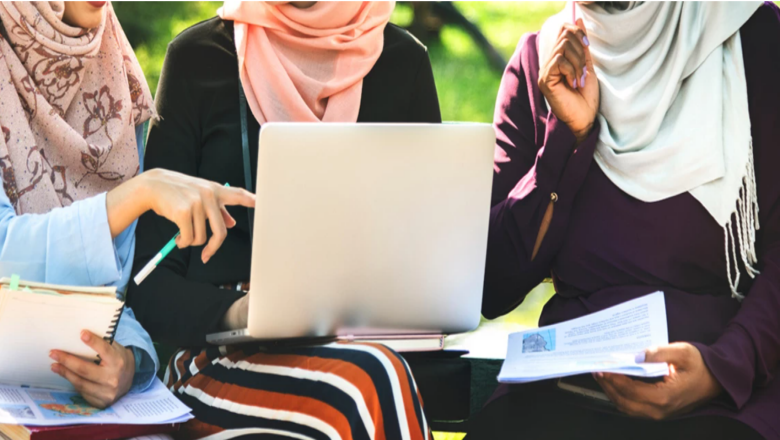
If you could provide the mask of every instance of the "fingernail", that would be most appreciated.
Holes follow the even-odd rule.
[[[53,372],[59,375],[60,373],[58,364],[52,364],[50,368],[52,372]]]
[[[90,340],[90,336],[88,332],[86,331],[82,331],[80,336],[82,340],[82,341],[87,342]]]
[[[601,378],[605,377],[604,376],[604,374],[600,372],[595,373],[596,375],[596,377]]]
[[[588,72],[584,73],[583,74],[580,80],[580,84],[584,87],[585,80],[587,73]]]
[[[50,351],[49,356],[52,359],[56,361],[59,361],[59,358],[56,352],[52,351]]]
[[[577,89],[578,85],[577,84],[577,78],[575,78],[573,82],[573,89]]]
[[[585,46],[589,46],[590,45],[589,40],[587,37],[588,36],[583,36],[582,39],[583,43]]]
[[[639,352],[641,353],[637,353],[635,357],[635,362],[638,363],[644,363],[646,358],[646,356],[645,352]]]

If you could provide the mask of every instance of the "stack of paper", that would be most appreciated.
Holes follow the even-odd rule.
[[[191,410],[181,402],[158,380],[144,393],[128,394],[110,407],[102,410],[92,407],[77,393],[73,392],[0,385],[0,424],[39,426],[58,426],[80,424],[141,424],[145,425],[182,423],[192,418]]]
[[[498,380],[503,383],[521,383],[593,372],[608,372],[643,377],[655,377],[668,375],[668,363],[644,363],[644,350],[649,347],[668,344],[667,322],[663,292],[657,292],[583,317],[553,325],[510,335],[507,356],[500,372]]]

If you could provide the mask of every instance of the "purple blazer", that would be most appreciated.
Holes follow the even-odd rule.
[[[780,380],[772,380],[780,371],[780,80],[780,9],[766,2],[741,29],[760,212],[757,244],[760,274],[753,280],[743,273],[739,291],[747,295],[741,303],[731,298],[726,273],[723,230],[688,192],[653,204],[639,201],[619,190],[592,160],[599,131],[598,125],[577,150],[572,132],[548,110],[537,84],[539,70],[537,33],[523,36],[502,80],[495,111],[497,142],[483,309],[483,315],[491,319],[514,309],[532,288],[552,274],[557,293],[543,309],[540,326],[575,318],[661,289],[665,294],[670,341],[688,341],[698,347],[708,368],[723,387],[724,395],[691,414],[723,415],[740,420],[768,438],[780,438]],[[534,261],[529,260],[551,193],[558,196],[550,226]]]

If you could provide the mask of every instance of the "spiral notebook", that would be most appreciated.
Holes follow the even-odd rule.
[[[70,383],[49,369],[53,362],[49,357],[50,350],[57,349],[91,360],[97,360],[97,353],[83,343],[80,338],[80,332],[85,329],[112,341],[125,304],[116,298],[116,289],[112,287],[84,287],[57,285],[22,281],[16,277],[0,279],[0,361],[0,383],[53,389],[72,390]]]

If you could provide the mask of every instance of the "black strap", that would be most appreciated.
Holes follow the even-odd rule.
[[[248,139],[247,114],[247,103],[243,86],[240,79],[238,81],[239,96],[240,118],[243,161],[243,165],[245,182],[245,187],[247,191],[254,192],[253,189],[251,167],[251,162],[249,150]],[[254,208],[247,208],[248,213],[250,241],[252,241],[253,222],[254,212]]]
[[[10,40],[6,30],[3,25],[1,21],[0,24],[0,34],[10,45]]]

